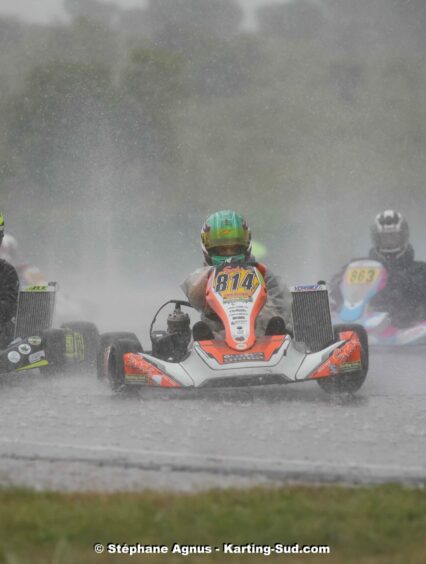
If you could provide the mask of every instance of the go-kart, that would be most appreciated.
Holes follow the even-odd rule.
[[[208,279],[206,290],[206,304],[222,323],[224,335],[218,338],[192,337],[189,316],[180,309],[191,304],[180,300],[171,300],[162,306],[153,319],[150,330],[152,350],[145,353],[135,333],[106,333],[101,335],[97,366],[98,379],[109,381],[113,391],[133,386],[161,388],[209,388],[282,384],[316,380],[326,392],[354,392],[360,388],[366,378],[368,367],[368,345],[366,333],[361,325],[348,324],[332,327],[327,288],[324,284],[292,287],[293,303],[292,310],[293,330],[267,336],[256,335],[256,320],[267,299],[263,267],[257,263],[224,265],[213,269]],[[157,331],[153,328],[159,311],[170,302],[175,306],[167,321],[167,330]]]
[[[415,345],[426,345],[426,320],[419,322],[408,328],[398,328],[393,325],[389,313],[380,311],[374,311],[370,305],[372,299],[386,286],[388,275],[385,267],[379,261],[363,259],[351,262],[347,267],[344,273],[340,287],[343,298],[343,303],[339,310],[333,313],[333,323],[359,323],[366,329],[370,345],[396,346]]]
[[[14,338],[7,348],[0,351],[0,374],[38,369],[50,373],[63,370],[69,367],[80,368],[94,368],[96,364],[96,354],[98,346],[99,334],[95,324],[87,322],[73,322],[64,324],[59,328],[52,328],[56,294],[58,287],[56,283],[52,282],[45,285],[22,287],[19,292]]]

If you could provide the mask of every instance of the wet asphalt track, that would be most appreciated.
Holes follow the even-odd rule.
[[[329,397],[314,383],[272,388],[182,393],[115,395],[93,376],[65,374],[57,378],[43,377],[35,372],[2,377],[0,387],[0,484],[15,484],[49,489],[116,490],[148,488],[167,488],[191,491],[213,486],[241,486],[282,482],[308,482],[379,483],[391,481],[412,484],[426,484],[426,352],[372,352],[370,372],[364,387],[353,398],[337,399]]]

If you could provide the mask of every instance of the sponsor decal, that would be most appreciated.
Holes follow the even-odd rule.
[[[42,350],[34,353],[29,356],[28,359],[31,364],[35,363],[44,358],[45,358],[45,352],[46,351]]]
[[[41,345],[42,340],[41,337],[37,336],[32,336],[27,338],[28,343],[33,346],[37,346]]]
[[[302,292],[315,291],[319,291],[326,290],[326,286],[325,285],[321,285],[315,284],[317,285],[304,285],[296,286],[292,287],[291,291],[294,292]]]
[[[341,347],[337,349],[333,352],[332,358],[336,360],[338,365],[341,366],[346,363],[349,358],[357,347],[357,343],[351,340],[347,342]]]
[[[68,355],[74,355],[74,339],[72,334],[69,334],[65,336],[65,353]]]
[[[128,381],[136,381],[140,383],[142,382],[146,384],[150,383],[149,377],[147,375],[143,374],[127,374],[126,372],[125,376],[125,380]]]
[[[78,360],[80,361],[84,361],[86,357],[85,350],[85,345],[83,336],[79,333],[74,333],[75,351]]]
[[[21,359],[21,355],[16,351],[10,351],[7,356],[8,360],[12,363],[14,364],[18,363]]]
[[[20,371],[31,370],[31,369],[43,367],[48,365],[48,364],[47,360],[40,360],[40,361],[33,363],[29,365],[23,366],[19,368],[17,368],[17,371]]]
[[[359,370],[361,369],[361,362],[351,362],[347,363],[344,363],[340,368],[340,372],[347,372]]]
[[[30,351],[32,350],[29,344],[23,343],[18,346],[18,351],[22,354],[26,355],[32,352]]]
[[[356,371],[361,369],[361,362],[357,361],[355,362],[346,362],[339,366],[335,364],[330,364],[329,366],[330,374],[336,374],[346,372]]]
[[[32,286],[28,286],[24,288],[23,287],[23,291],[30,292],[41,292],[52,291],[49,286],[45,285],[36,285]]]
[[[80,333],[74,333],[65,335],[65,353],[67,357],[73,360],[79,361],[83,361],[85,358],[85,354],[84,339]]]
[[[223,361],[226,363],[244,362],[253,361],[261,361],[265,360],[264,352],[254,352],[252,353],[232,354],[228,354],[223,356]]]

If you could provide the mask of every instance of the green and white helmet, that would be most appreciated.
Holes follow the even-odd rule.
[[[219,265],[229,262],[243,262],[248,259],[251,253],[251,232],[245,219],[239,214],[230,210],[223,210],[213,214],[208,218],[203,226],[201,233],[201,244],[206,263],[210,265]]]

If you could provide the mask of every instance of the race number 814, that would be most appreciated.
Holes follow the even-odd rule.
[[[257,279],[254,272],[237,272],[232,274],[222,273],[216,277],[214,285],[215,291],[219,293],[229,292],[248,291],[254,290],[257,285]]]

